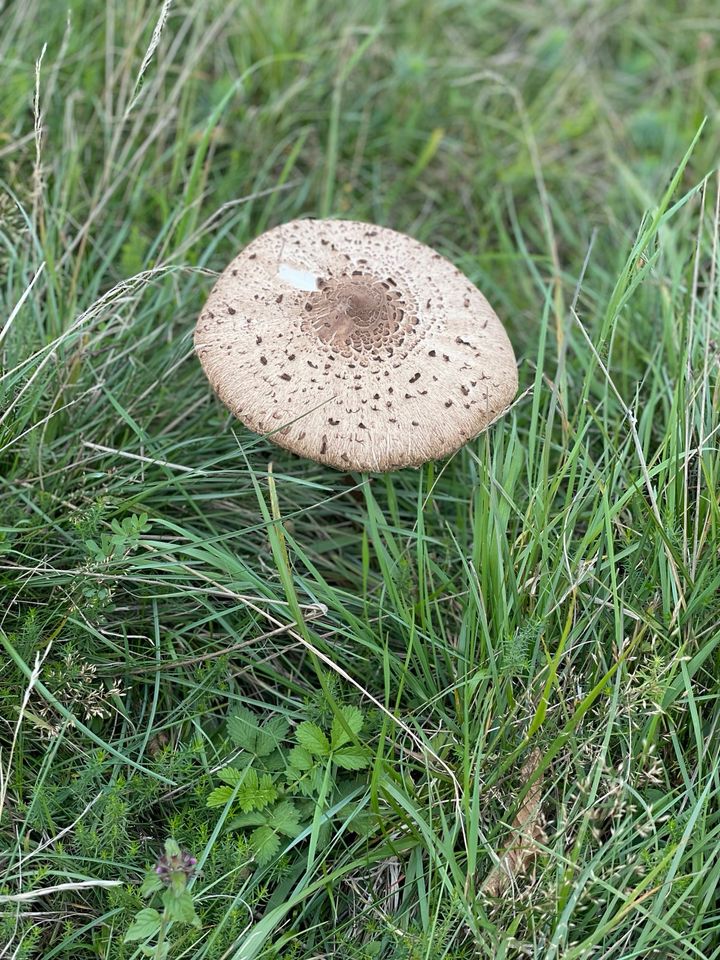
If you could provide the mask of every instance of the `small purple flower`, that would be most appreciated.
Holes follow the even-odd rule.
[[[166,886],[171,886],[174,878],[183,875],[186,880],[191,877],[198,860],[188,852],[179,850],[175,852],[167,850],[159,859],[155,867],[155,872],[162,880]]]

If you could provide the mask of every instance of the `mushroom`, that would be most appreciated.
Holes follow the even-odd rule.
[[[196,324],[195,348],[208,379],[221,401],[248,427],[293,452],[341,470],[385,471],[446,457],[482,431],[508,407],[516,394],[518,381],[514,352],[503,326],[481,292],[453,264],[426,245],[396,231],[360,222],[336,220],[296,220],[269,230],[250,243],[219,277]]]

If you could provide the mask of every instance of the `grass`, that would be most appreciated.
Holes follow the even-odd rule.
[[[0,957],[25,958],[303,958],[706,958],[720,958],[720,707],[720,501],[719,19],[702,0],[616,3],[369,0],[345,6],[320,0],[68,2],[0,3],[0,596],[0,640],[6,656],[0,682]],[[193,324],[214,277],[238,248],[272,224],[305,215],[345,216],[387,224],[438,247],[483,289],[507,326],[519,358],[521,390],[509,415],[447,462],[385,476],[344,476],[289,455],[245,431],[213,398],[190,347]],[[146,878],[170,837],[199,862],[165,897]]]

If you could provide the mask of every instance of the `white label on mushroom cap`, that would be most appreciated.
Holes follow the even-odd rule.
[[[295,268],[286,263],[281,263],[278,270],[278,276],[299,290],[312,291],[317,290],[317,277],[308,271]]]

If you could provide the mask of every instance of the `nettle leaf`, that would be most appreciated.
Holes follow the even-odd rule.
[[[262,866],[266,865],[276,854],[280,845],[280,840],[276,832],[268,826],[262,826],[255,830],[251,835],[250,839],[258,863]]]
[[[156,909],[150,908],[144,908],[136,914],[132,924],[126,933],[124,938],[124,942],[129,942],[149,939],[159,931],[161,924],[161,918],[160,914]]]
[[[340,708],[340,715],[333,718],[331,733],[331,741],[333,749],[339,747],[352,740],[352,735],[357,736],[362,728],[364,721],[364,717],[362,712],[357,706],[347,705]],[[349,728],[350,733],[345,728]]]
[[[292,838],[296,837],[300,831],[300,817],[299,812],[293,803],[289,801],[283,801],[273,808],[269,815],[269,820],[273,829]]]
[[[330,752],[330,744],[326,735],[317,725],[309,721],[303,721],[297,728],[295,732],[296,738],[299,744],[312,754],[319,757],[327,757]]]
[[[254,752],[257,757],[266,757],[273,753],[287,736],[289,729],[289,723],[286,718],[279,716],[275,716],[270,718],[258,729],[257,734]]]
[[[167,889],[162,898],[168,920],[192,924],[193,926],[200,927],[200,920],[196,913],[191,893],[187,889],[177,893],[171,889]]]
[[[215,808],[224,806],[231,798],[233,794],[233,788],[229,786],[222,786],[212,790],[207,799],[206,804],[207,808]]]
[[[277,799],[278,793],[272,782],[272,777],[268,774],[263,774],[260,778],[254,768],[249,768],[242,784],[237,793],[237,801],[241,809],[245,812],[262,809]]]
[[[368,765],[368,758],[367,751],[362,747],[351,745],[333,751],[332,758],[333,762],[338,766],[347,770],[358,770],[365,769]]]
[[[140,889],[141,896],[146,897],[163,888],[163,883],[160,877],[153,871],[148,872],[145,876]]]

